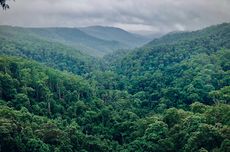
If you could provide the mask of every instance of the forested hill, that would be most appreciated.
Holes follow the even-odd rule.
[[[125,63],[125,58],[129,58],[130,56],[133,60],[134,58],[133,62],[141,62],[142,59],[146,66],[142,64],[142,68],[146,67],[150,68],[150,66],[156,67],[162,64],[149,64],[149,62],[158,62],[153,57],[165,56],[166,55],[174,54],[174,56],[182,56],[177,58],[179,62],[185,58],[189,58],[191,54],[207,53],[211,53],[214,51],[220,50],[222,48],[230,48],[230,23],[223,23],[223,24],[211,26],[201,30],[190,32],[181,32],[168,34],[160,38],[156,39],[141,47],[132,51],[124,51],[124,53],[120,52],[121,55],[117,55],[116,52],[113,54],[109,54],[103,58],[108,61],[113,61],[109,63],[111,64],[121,62],[122,57]],[[170,60],[174,60],[173,56],[171,56]],[[129,55],[123,55],[127,53],[125,52],[129,52]],[[121,72],[125,72],[124,68]]]
[[[225,46],[230,47],[229,40],[229,25],[230,23],[222,23],[224,24],[215,25],[208,27],[204,29],[199,30],[190,32],[180,32],[170,33],[158,39],[156,39],[145,45],[150,47],[154,45],[171,44],[179,43],[192,42],[196,42],[195,45],[199,42],[202,43],[204,43],[211,48],[216,48],[213,46]],[[210,44],[213,42],[215,44]]]
[[[118,50],[116,49],[133,48],[139,46],[145,43],[149,40],[141,36],[135,35],[120,29],[116,29],[111,27],[102,27],[99,29],[92,31],[92,28],[27,28],[7,26],[0,26],[0,36],[6,38],[10,35],[17,39],[19,35],[26,35],[27,39],[31,36],[45,40],[54,42],[58,42],[65,45],[70,46],[79,50],[86,54],[93,56],[100,57],[106,54]],[[100,32],[96,35],[95,32]]]
[[[77,49],[63,43],[42,38],[34,32],[26,32],[22,29],[16,31],[10,27],[4,27],[0,35],[0,151],[15,152],[72,152],[76,151],[85,152],[166,152],[230,152],[230,147],[230,45],[230,23],[225,23],[197,31],[170,34],[149,43],[140,48],[134,50],[122,51],[106,56],[102,60],[88,56]]]
[[[121,43],[125,44],[131,48],[137,47],[143,45],[149,41],[150,41],[150,39],[146,37],[139,35],[131,33],[128,32],[122,29],[113,27],[95,26],[92,26],[88,27],[80,28],[81,31],[83,31],[88,34],[99,38],[102,39],[106,40],[117,41]]]
[[[191,32],[170,34],[158,39],[154,40],[140,49],[135,50],[122,57],[117,56],[116,54],[108,56],[108,59],[114,58],[111,60],[107,60],[107,62],[112,61],[110,68],[121,76],[122,74],[129,92],[142,100],[147,107],[155,107],[160,104],[166,105],[167,107],[176,106],[186,103],[190,104],[194,101],[199,101],[208,104],[214,103],[214,100],[210,99],[209,93],[215,90],[222,89],[229,85],[229,63],[230,55],[229,57],[230,39],[230,23],[219,24],[202,30]]]
[[[20,56],[26,58],[32,59],[45,64],[48,66],[53,67],[59,69],[63,71],[65,70],[77,74],[82,75],[90,72],[93,70],[98,69],[99,63],[97,59],[86,54],[81,52],[81,51],[70,46],[59,43],[52,40],[48,40],[38,36],[33,32],[29,32],[29,29],[17,28],[10,27],[6,26],[0,26],[0,54],[3,55]],[[48,35],[50,33],[42,33]],[[52,35],[49,36],[52,37]]]

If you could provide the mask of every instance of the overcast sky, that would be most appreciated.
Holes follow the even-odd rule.
[[[0,10],[0,24],[3,25],[29,26],[38,27],[77,27],[98,25],[119,27],[129,31],[143,31],[151,33],[165,33],[173,31],[186,30],[196,30],[207,26],[224,22],[230,22],[230,0],[16,0],[15,2],[11,0],[9,3],[11,8],[6,11]]]

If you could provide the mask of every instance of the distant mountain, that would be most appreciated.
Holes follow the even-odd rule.
[[[25,35],[25,37],[27,37],[31,36],[50,41],[55,42],[62,43],[62,44],[70,46],[92,56],[102,56],[106,54],[114,51],[120,49],[135,48],[133,47],[139,46],[148,41],[143,38],[144,37],[139,37],[135,35],[122,30],[121,29],[109,28],[111,30],[104,30],[105,32],[100,36],[99,35],[101,34],[87,34],[91,32],[85,32],[92,28],[87,28],[79,30],[78,28],[27,28],[7,26],[0,26],[0,32],[1,36],[6,36],[10,34],[11,36],[15,35]],[[118,41],[119,37],[119,36],[124,38]],[[121,41],[125,40],[124,43]],[[103,31],[103,30],[102,28],[101,31]],[[118,31],[120,32],[115,32]]]
[[[146,57],[148,57],[147,53],[152,54],[157,53],[161,54],[169,52],[175,52],[184,49],[190,54],[196,54],[202,52],[208,52],[217,51],[218,49],[225,48],[230,48],[230,23],[225,23],[217,25],[216,25],[205,28],[200,30],[188,32],[172,32],[165,35],[159,38],[157,38],[144,45],[141,47],[134,50],[130,50],[125,53],[118,52],[123,55],[118,56],[116,52],[107,55],[103,58],[109,57],[107,58],[113,58],[113,62],[116,58],[122,59],[120,58],[126,59],[128,55],[129,56],[133,56],[135,58],[139,58],[138,61],[141,56]],[[150,56],[148,60],[152,63],[151,57],[157,57],[155,56]],[[132,62],[136,62],[134,61],[132,57]],[[115,58],[113,57],[116,56]]]
[[[41,29],[42,32],[39,31],[39,29],[29,29],[14,27],[4,26],[0,26],[0,55],[20,56],[26,58],[32,59],[45,64],[48,66],[56,68],[62,70],[70,71],[76,74],[82,75],[91,71],[97,68],[98,64],[96,59],[80,51],[79,50],[68,45],[64,45],[64,42],[62,44],[56,41],[64,41],[62,38],[58,38],[58,32],[56,36],[49,28],[45,33],[45,29]],[[69,34],[66,34],[66,38],[67,36]],[[64,36],[64,31],[63,34]]]
[[[183,43],[181,42],[188,43],[193,41],[197,41],[197,43],[201,43],[205,40],[211,44],[209,45],[213,45],[215,44],[211,42],[215,40],[217,40],[218,44],[221,45],[225,45],[229,47],[230,47],[229,38],[230,37],[229,33],[230,23],[225,23],[217,25],[216,25],[205,28],[200,30],[188,32],[171,32],[161,37],[162,38],[155,39],[147,44],[146,43],[145,47],[150,47],[165,44],[169,45],[179,43]],[[224,38],[227,38],[222,41],[220,40]],[[212,40],[212,41],[208,41],[208,40]],[[194,47],[195,45],[191,46]]]
[[[89,26],[91,27],[86,27],[80,28],[80,30],[92,36],[105,40],[116,41],[126,45],[130,47],[131,48],[137,47],[142,45],[149,41],[150,39],[146,37],[136,34],[130,33],[122,29],[114,27],[96,26]]]

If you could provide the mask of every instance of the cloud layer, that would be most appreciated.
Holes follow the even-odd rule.
[[[186,30],[193,30],[214,24],[225,22],[230,22],[230,0],[16,0],[15,2],[9,1],[11,9],[6,11],[0,11],[0,24],[8,25],[27,26],[46,26],[57,26],[62,27],[66,26],[70,27],[89,26],[93,25],[114,26],[122,28],[131,31],[157,33],[166,33],[171,31]]]

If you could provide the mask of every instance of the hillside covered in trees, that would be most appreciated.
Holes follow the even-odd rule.
[[[80,28],[64,28],[60,27],[52,28],[27,28],[8,26],[0,26],[0,31],[1,39],[7,37],[7,41],[18,41],[20,38],[22,42],[32,42],[39,41],[54,42],[59,43],[68,47],[74,48],[76,50],[80,51],[85,54],[92,56],[101,57],[106,54],[115,51],[119,49],[129,49],[137,47],[142,45],[148,42],[150,39],[143,36],[133,34],[118,28],[110,27],[104,27],[100,26]],[[26,45],[28,44],[23,44]],[[27,46],[30,47],[32,46]]]
[[[1,28],[0,45],[0,151],[19,152],[67,152],[82,151],[99,152],[103,151],[138,152],[226,152],[230,151],[230,26],[229,22],[192,32],[173,33],[154,40],[139,48],[132,50],[123,50],[105,55],[103,59],[90,56],[62,41],[52,41],[36,36],[33,32],[29,33],[12,31],[7,27]],[[86,32],[93,32],[94,36],[98,34],[97,27],[85,28]]]

